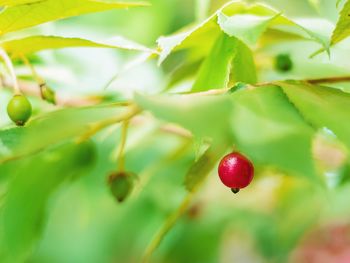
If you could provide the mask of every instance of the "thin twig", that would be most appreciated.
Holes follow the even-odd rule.
[[[126,119],[122,124],[121,134],[121,138],[120,143],[118,147],[118,155],[117,159],[118,163],[118,171],[124,171],[125,167],[125,157],[124,153],[127,139],[127,134],[129,123],[129,119]]]
[[[12,86],[16,95],[17,95],[21,94],[21,90],[20,90],[16,74],[14,68],[13,64],[10,58],[4,49],[0,49],[0,56],[3,60],[7,68],[8,69],[12,79],[11,87]]]
[[[61,92],[61,93],[56,94],[56,105],[59,106],[69,106],[67,107],[75,106],[77,107],[82,106],[86,106],[95,105],[101,102],[102,99],[97,96],[93,97],[94,96],[86,97],[81,97],[75,96],[71,94],[66,94]],[[21,91],[26,94],[32,96],[41,98],[41,94],[39,89],[38,88],[37,83],[35,83],[28,81],[18,81],[19,86]],[[12,82],[8,78],[2,77],[0,77],[1,86],[5,87],[6,88],[13,88]]]
[[[31,71],[32,74],[34,78],[38,83],[39,87],[46,84],[45,83],[45,82],[43,78],[39,75],[34,67],[30,62],[26,56],[22,55],[21,58],[23,61]]]
[[[341,76],[339,77],[334,77],[324,78],[314,79],[304,80],[307,82],[313,84],[330,83],[335,83],[350,82],[350,76]]]
[[[133,105],[130,110],[126,112],[126,113],[111,119],[106,120],[102,122],[97,123],[91,126],[91,128],[84,134],[78,139],[78,143],[86,140],[90,138],[97,133],[103,129],[114,124],[127,120],[129,120],[133,117],[137,115],[141,110],[137,107]]]

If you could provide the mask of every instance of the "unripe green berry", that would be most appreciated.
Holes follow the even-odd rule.
[[[276,70],[280,71],[281,72],[286,72],[290,71],[293,67],[293,63],[289,54],[280,54],[276,56],[275,61],[275,66]]]
[[[32,107],[29,101],[25,96],[21,95],[14,95],[14,96],[9,102],[7,107],[7,111],[8,115],[13,122],[18,126],[22,126],[27,122],[30,117],[32,113]]]
[[[126,172],[116,172],[111,174],[108,178],[108,184],[110,188],[111,192],[118,202],[123,202],[129,195],[132,191],[134,186],[134,181],[133,183],[134,175]]]
[[[41,84],[43,85],[40,85],[41,95],[42,99],[43,99],[48,102],[52,104],[56,104],[56,95],[54,91],[49,87],[45,84]]]

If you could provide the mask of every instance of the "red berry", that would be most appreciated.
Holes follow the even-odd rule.
[[[254,168],[252,162],[240,153],[234,152],[225,156],[220,162],[218,170],[219,176],[223,184],[232,189],[233,192],[236,193],[241,189],[247,187],[251,182],[254,176]]]

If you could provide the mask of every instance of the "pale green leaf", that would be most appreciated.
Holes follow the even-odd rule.
[[[251,50],[241,41],[237,40],[235,52],[232,62],[231,66],[230,81],[231,83],[242,82],[251,84],[255,84],[257,81],[257,73],[253,54]]]
[[[263,32],[270,27],[281,31],[295,34],[307,39],[311,39],[316,42],[322,45],[323,49],[329,51],[330,22],[323,20],[321,24],[319,20],[301,20],[295,21],[281,15],[275,10],[265,5],[259,4],[249,5],[242,1],[231,1],[224,6],[202,23],[169,36],[160,38],[157,40],[160,51],[159,63],[161,63],[173,52],[184,49],[191,49],[197,52],[200,47],[202,54],[204,58],[210,50],[214,43],[220,33],[220,27],[218,23],[223,26],[222,30],[229,34],[240,37],[249,44],[255,43]],[[241,23],[239,18],[243,18],[246,23]]]
[[[230,36],[233,36],[237,38],[247,45],[255,45],[261,36],[273,20],[275,20],[280,14],[276,14],[272,16],[260,16],[249,14],[240,14],[234,15],[230,17],[226,16],[224,13],[220,12],[218,14],[218,23],[223,31]]]
[[[229,81],[234,82],[240,81],[248,83],[256,83],[257,77],[252,53],[246,45],[234,37],[231,37],[222,32],[218,38],[210,53],[208,55],[201,66],[191,91],[202,91],[206,90],[228,88],[229,84]]]
[[[333,34],[331,40],[331,44],[335,44],[341,41],[350,36],[350,0],[348,0],[343,7],[340,13],[340,16],[335,29],[334,28]]]
[[[234,136],[234,140],[238,149],[249,156],[256,165],[267,165],[276,167],[283,171],[293,174],[304,176],[310,178],[315,178],[315,172],[311,149],[314,130],[309,126],[290,102],[281,89],[275,86],[266,86],[257,88],[240,90],[232,94],[233,104],[233,114],[231,120],[231,126]]]
[[[236,36],[247,44],[255,44],[263,32],[268,28],[276,29],[283,32],[295,34],[307,39],[311,39],[320,44],[324,50],[329,50],[329,36],[331,33],[331,23],[323,19],[300,19],[294,20],[282,15],[274,9],[264,5],[256,4],[246,8],[244,14],[242,15],[236,13],[230,16],[223,11],[221,17],[219,12],[219,24],[224,31],[230,35]],[[244,20],[244,23],[239,23],[240,19]]]
[[[39,237],[45,224],[45,217],[48,199],[63,182],[72,179],[88,169],[91,169],[95,158],[95,150],[90,141],[79,145],[71,143],[19,162],[13,164],[16,168],[12,169],[11,179],[4,199],[0,211],[0,261],[5,263],[20,262],[25,262]]]
[[[316,86],[309,84],[293,82],[279,82],[278,85],[280,85],[288,96],[304,117],[307,120],[318,128],[327,128],[337,135],[337,137],[346,144],[346,145],[350,150],[350,126],[348,113],[350,112],[350,94],[340,91],[340,90],[327,87]]]
[[[208,50],[210,50],[213,44],[220,33],[220,29],[217,23],[217,12],[216,12],[200,24],[186,28],[181,31],[170,36],[164,37],[160,37],[157,41],[160,51],[159,64],[161,64],[172,52],[183,49],[192,47],[203,46],[207,47]],[[218,11],[225,10],[230,13],[235,13],[245,9],[246,4],[242,2],[238,1],[232,1],[228,3]]]
[[[155,96],[149,97],[138,95],[134,98],[140,107],[153,113],[158,118],[168,122],[175,123],[191,131],[196,137],[203,138],[210,138],[218,142],[227,142],[229,134],[229,126],[228,121],[231,110],[231,102],[228,96],[225,95],[212,97],[191,95]]]
[[[229,36],[222,32],[216,41],[211,51],[208,55],[204,61],[201,66],[195,82],[191,90],[196,92],[205,90],[227,88],[229,81],[230,72],[231,68],[231,63],[235,53],[235,48],[237,44],[237,40]]]
[[[78,38],[67,38],[59,36],[32,36],[23,38],[20,39],[8,40],[0,43],[1,47],[6,50],[6,52],[14,58],[48,49],[53,49],[73,47],[86,47],[109,48],[116,48],[120,49],[138,51],[147,52],[151,53],[153,51],[143,46],[129,40],[125,39],[121,37],[116,37],[107,41],[96,41]]]
[[[114,9],[142,6],[146,4],[139,2],[114,2],[106,0],[46,0],[30,4],[14,6],[12,7],[7,7],[0,12],[0,35],[41,24],[46,22],[53,21],[70,17],[91,13],[104,11]]]

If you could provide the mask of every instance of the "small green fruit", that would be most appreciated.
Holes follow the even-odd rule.
[[[111,192],[118,202],[123,202],[129,195],[132,191],[134,186],[133,178],[133,174],[132,174],[125,172],[115,172],[117,173],[112,173],[108,178],[108,182]]]
[[[293,62],[289,54],[280,54],[276,56],[275,61],[275,66],[276,70],[280,71],[281,72],[286,72],[290,71],[293,67]]]
[[[9,102],[7,107],[7,111],[8,115],[13,122],[18,126],[22,126],[27,122],[30,117],[32,113],[32,107],[29,101],[25,96],[21,95],[15,95]]]
[[[56,104],[56,95],[54,91],[49,87],[45,84],[41,84],[43,85],[40,85],[41,97],[46,101],[52,104]]]

